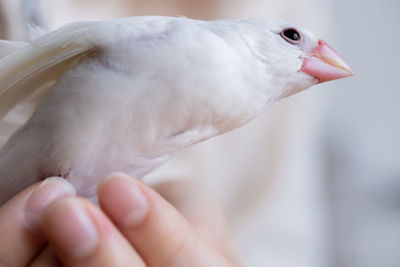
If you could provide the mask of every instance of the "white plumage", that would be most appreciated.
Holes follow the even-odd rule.
[[[202,21],[183,18],[155,17],[134,17],[102,22],[86,22],[70,24],[54,32],[47,34],[28,44],[2,42],[0,46],[7,50],[7,55],[0,59],[0,117],[5,115],[24,99],[33,98],[40,104],[27,123],[13,135],[0,152],[0,204],[28,185],[49,176],[60,175],[69,180],[82,196],[93,197],[98,180],[112,171],[123,171],[135,176],[142,177],[165,161],[176,151],[214,136],[239,127],[259,114],[276,100],[309,87],[318,82],[316,78],[300,70],[303,64],[303,59],[318,46],[318,41],[309,31],[299,28],[302,36],[302,44],[292,45],[279,34],[291,25],[281,22],[263,19]]]

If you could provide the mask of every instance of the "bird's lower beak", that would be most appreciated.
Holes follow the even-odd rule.
[[[311,75],[318,79],[319,83],[342,78],[348,77],[354,75],[352,71],[345,61],[337,54],[335,50],[322,40],[319,40],[318,45],[310,54],[305,56],[302,66],[300,70],[303,72]]]

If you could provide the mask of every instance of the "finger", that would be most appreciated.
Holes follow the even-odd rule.
[[[182,214],[192,227],[200,236],[232,262],[240,264],[240,260],[232,242],[228,234],[228,227],[224,210],[220,202],[216,197],[211,190],[202,184],[196,181],[188,179],[181,179],[170,181],[155,185],[153,188],[155,190],[170,203]]]
[[[40,217],[45,207],[55,200],[67,195],[71,195],[75,193],[73,187],[61,178],[53,177],[47,179],[41,183],[33,185],[22,192],[4,204],[0,209],[0,237],[1,242],[0,249],[0,266],[24,266],[41,250],[45,243],[45,241],[38,230],[40,222]]]
[[[114,222],[120,230],[139,253],[149,266],[167,266],[171,267],[180,266],[231,266],[226,259],[213,249],[195,233],[184,218],[180,215],[178,211],[153,190],[149,187],[140,182],[122,174],[114,174],[102,182],[98,189],[99,202],[102,208],[105,212]]]
[[[59,200],[50,206],[45,212],[43,219],[43,228],[44,234],[59,257],[62,263],[68,266],[80,267],[81,266],[89,267],[94,266],[98,267],[107,266],[133,266],[138,267],[145,266],[144,262],[128,242],[107,217],[95,206],[86,200],[74,197]]]
[[[62,266],[62,265],[52,247],[48,246],[47,245],[40,253],[29,265],[29,267],[55,267]]]

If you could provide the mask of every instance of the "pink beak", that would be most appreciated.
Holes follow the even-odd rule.
[[[300,70],[303,72],[311,75],[318,79],[319,83],[347,77],[355,75],[347,64],[328,44],[321,40],[319,40],[318,45],[312,52],[311,54],[305,56],[302,66]]]

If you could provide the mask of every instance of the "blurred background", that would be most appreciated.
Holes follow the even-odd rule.
[[[277,103],[258,119],[239,129],[195,146],[180,153],[175,158],[147,177],[144,181],[153,182],[172,177],[187,177],[201,180],[210,187],[221,200],[227,211],[230,230],[245,266],[308,267],[400,267],[400,88],[397,78],[400,59],[398,27],[400,23],[400,2],[396,0],[366,1],[356,0],[125,0],[0,0],[0,39],[27,40],[28,34],[26,23],[36,24],[47,30],[52,30],[68,22],[79,20],[98,20],[137,15],[180,15],[200,19],[264,17],[285,20],[308,28],[335,48],[354,70],[357,76],[320,85]],[[15,125],[1,126],[3,142]]]

